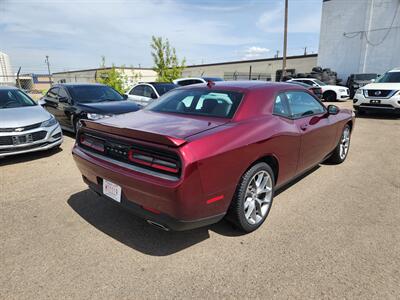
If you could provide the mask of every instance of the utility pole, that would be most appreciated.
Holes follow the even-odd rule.
[[[307,47],[305,47],[304,50],[304,56],[308,55],[307,54]]]
[[[19,89],[21,89],[20,76],[21,67],[19,67],[17,74],[17,84]]]
[[[282,71],[282,75],[280,81],[282,81],[285,76],[286,78],[286,65],[287,47],[287,40],[288,14],[288,0],[285,0],[285,8],[284,27],[284,37],[283,54]]]
[[[50,85],[51,87],[52,85],[52,81],[50,69],[49,57],[50,56],[46,55],[45,64],[46,62],[48,70],[48,74]]]
[[[275,57],[276,58],[280,57],[279,56],[279,52],[281,51],[277,50]]]

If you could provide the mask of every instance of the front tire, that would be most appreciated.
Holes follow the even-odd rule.
[[[261,162],[251,167],[242,177],[238,185],[227,215],[229,221],[230,221],[240,230],[247,233],[254,231],[262,225],[269,213],[272,203],[275,183],[274,172],[268,164]]]
[[[336,147],[330,158],[327,161],[334,164],[339,164],[343,162],[346,158],[349,150],[350,144],[351,130],[350,125],[346,124],[342,132],[342,134],[339,143]]]

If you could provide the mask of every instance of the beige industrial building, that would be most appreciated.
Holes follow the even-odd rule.
[[[198,77],[202,76],[219,77],[229,80],[254,80],[275,81],[279,81],[282,68],[282,57],[277,58],[271,58],[252,60],[246,60],[196,65],[187,66],[183,71],[182,77]],[[95,69],[90,69],[52,73],[52,79],[53,83],[93,83],[97,82],[104,72],[112,68],[97,68]],[[125,77],[125,87],[127,88],[138,82],[154,82],[157,78],[156,72],[150,68],[132,68],[118,67],[115,69]],[[287,58],[287,71],[289,74],[298,73],[304,73],[311,72],[311,70],[317,63],[317,54],[309,54],[311,55],[291,56]]]
[[[197,77],[201,76],[220,77],[226,80],[254,80],[279,81],[282,70],[282,57],[277,58],[271,58],[252,60],[247,60],[227,62],[207,64],[187,66],[182,73],[183,77]],[[309,55],[293,56],[287,57],[287,71],[289,74],[300,73],[309,73],[317,64],[317,54],[311,54]]]
[[[93,83],[97,82],[104,72],[111,69],[111,66],[106,68],[101,68],[80,70],[60,72],[52,73],[52,79],[53,83]],[[116,67],[116,70],[124,76],[126,88],[138,82],[152,82],[156,80],[157,76],[156,72],[150,68],[144,68],[122,67]]]

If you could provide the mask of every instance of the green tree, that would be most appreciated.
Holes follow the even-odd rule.
[[[157,82],[169,82],[182,76],[182,72],[185,66],[185,58],[180,63],[177,57],[175,48],[170,46],[168,39],[164,41],[162,37],[158,37],[152,36],[152,40],[151,47],[153,49],[152,54],[154,65],[153,69],[158,74]]]
[[[116,69],[114,63],[111,68],[112,69],[106,69],[105,62],[105,58],[106,57],[102,56],[102,61],[100,67],[103,69],[97,72],[97,82],[105,84],[112,87],[116,90],[121,93],[124,93],[125,89],[124,88],[124,84],[127,80],[127,78],[117,70]]]

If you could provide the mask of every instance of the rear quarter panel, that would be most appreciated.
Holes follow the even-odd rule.
[[[190,142],[184,147],[190,151],[197,163],[205,198],[210,198],[224,194],[224,201],[215,202],[214,206],[219,206],[221,212],[225,211],[228,207],[241,177],[254,162],[268,155],[275,157],[279,165],[279,173],[276,184],[286,181],[294,176],[297,167],[300,144],[299,133],[293,125],[293,121],[269,115],[255,119],[238,122],[233,122],[198,135],[194,136]]]

